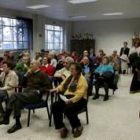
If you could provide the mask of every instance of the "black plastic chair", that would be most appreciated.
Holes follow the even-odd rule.
[[[115,92],[118,88],[119,75],[120,74],[115,74],[113,79],[113,83],[112,83],[108,86],[110,87],[108,88],[113,90],[113,96]]]
[[[48,100],[49,94],[48,95],[47,93],[46,98],[45,100],[42,99],[39,103],[33,104],[28,104],[24,105],[24,108],[28,110],[28,115],[27,124],[28,128],[30,124],[30,117],[31,111],[32,109],[34,113],[36,108],[37,109],[46,108],[47,110],[48,117],[50,120],[50,116],[48,104]]]
[[[112,80],[109,84],[109,89],[112,89],[113,96],[115,92],[118,88],[117,83],[118,85],[119,76],[120,75],[115,73]],[[94,85],[96,85],[96,81],[95,80]],[[100,86],[101,89],[103,86]],[[96,78],[95,77],[95,79],[96,79]]]

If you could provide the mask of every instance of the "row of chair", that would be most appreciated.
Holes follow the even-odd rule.
[[[29,127],[30,123],[31,110],[32,112],[32,109],[34,113],[36,109],[46,108],[47,110],[47,112],[49,120],[49,125],[51,128],[52,119],[51,104],[52,106],[53,102],[57,100],[59,98],[53,93],[48,92],[50,91],[46,91],[45,98],[46,99],[42,99],[39,103],[35,104],[27,104],[23,107],[28,110],[27,126]],[[117,88],[117,84],[119,77],[119,76],[117,73],[114,78],[114,80],[111,86],[110,87],[113,91],[113,95],[114,93]],[[88,109],[88,104],[83,108],[84,109],[77,113],[80,114],[84,112],[86,115],[86,120],[87,124],[89,124]],[[60,82],[58,82],[56,78],[54,78],[56,79],[51,81],[55,83],[51,83],[53,84],[57,84],[54,86],[58,86],[56,85],[60,83]],[[48,102],[49,96],[51,100],[50,99],[50,104],[49,106]],[[90,90],[88,87],[88,91]],[[60,79],[58,80],[60,81]],[[56,95],[58,95],[57,93]],[[86,95],[88,96],[88,94]],[[88,99],[88,97],[86,98]]]

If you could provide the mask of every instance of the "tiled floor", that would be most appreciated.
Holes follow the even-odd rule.
[[[132,75],[122,75],[119,82],[119,88],[115,93],[115,95],[112,95],[112,91],[110,91],[110,100],[106,102],[103,101],[103,97],[100,97],[100,99],[95,101],[92,100],[92,97],[90,97],[89,102],[89,125],[86,125],[85,113],[80,115],[79,116],[84,127],[84,129],[83,133],[81,137],[77,138],[77,140],[140,140],[140,121],[138,117],[139,107],[140,109],[139,98],[140,94],[129,94],[129,90],[130,84],[132,77]],[[12,134],[7,134],[7,129],[12,126],[14,122],[12,116],[11,119],[11,124],[8,126],[3,126],[5,125],[0,126],[0,140],[58,140],[60,139],[59,135],[59,131],[54,129],[54,125],[51,127],[48,126],[48,122],[46,110],[42,109],[37,111],[31,116],[31,120],[30,127],[26,127],[27,115],[27,111],[23,110],[21,121],[22,121],[23,129],[20,130]],[[71,133],[69,133],[67,140],[69,140],[74,139]],[[65,120],[66,124],[70,130],[70,126],[67,120]],[[103,89],[102,91],[101,89],[100,94],[104,93]]]

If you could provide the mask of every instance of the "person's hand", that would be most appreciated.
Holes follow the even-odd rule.
[[[64,76],[66,75],[63,75],[61,77],[63,81],[66,77]]]
[[[69,100],[65,102],[67,106],[68,105],[69,105],[73,103],[72,100]]]
[[[58,89],[56,88],[52,89],[50,89],[50,93],[57,92],[58,92]]]
[[[32,73],[32,70],[30,69],[26,72],[25,76],[27,76],[27,75]]]
[[[28,67],[27,64],[23,64],[23,66],[27,68]]]
[[[100,73],[100,76],[102,76],[102,73]]]

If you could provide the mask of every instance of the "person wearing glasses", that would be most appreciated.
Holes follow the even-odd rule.
[[[71,63],[74,62],[73,58],[71,57],[66,57],[64,62],[63,65],[64,67],[61,69],[55,72],[54,77],[61,78],[63,79],[61,80],[63,80],[68,77],[69,77],[71,73],[69,69]]]
[[[65,114],[69,121],[73,130],[74,130],[73,137],[78,137],[82,134],[83,128],[78,117],[78,112],[80,111],[86,106],[87,102],[87,93],[88,85],[86,79],[82,74],[82,69],[80,64],[76,62],[74,62],[70,64],[70,69],[71,75],[64,80],[60,85],[49,91],[51,92],[55,92],[60,95],[60,99],[56,102],[52,104],[52,112],[54,119],[55,127],[56,129],[60,129],[60,134],[61,138],[66,138],[68,133],[68,130],[63,122],[63,113]]]

